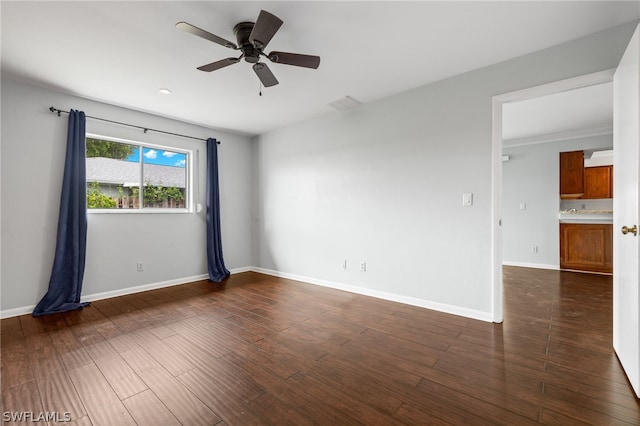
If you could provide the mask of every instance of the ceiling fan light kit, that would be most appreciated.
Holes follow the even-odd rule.
[[[242,51],[240,57],[230,57],[197,67],[199,71],[211,72],[240,62],[243,57],[246,62],[253,64],[252,68],[265,88],[280,84],[265,62],[260,61],[262,55],[274,63],[317,69],[320,63],[320,57],[312,55],[275,51],[265,54],[264,50],[283,23],[278,17],[262,9],[255,23],[249,22],[239,22],[233,29],[237,44],[185,22],[177,22],[176,27],[181,30],[190,33],[230,49]]]

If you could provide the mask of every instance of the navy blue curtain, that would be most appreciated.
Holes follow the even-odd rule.
[[[71,110],[69,114],[66,154],[58,223],[54,262],[47,292],[34,309],[32,316],[38,316],[81,309],[90,303],[80,303],[80,299],[85,265],[87,226],[85,145],[85,126],[86,120],[84,112]]]
[[[207,239],[207,253],[209,280],[216,282],[220,282],[231,274],[225,267],[222,250],[220,219],[219,194],[217,141],[210,137],[207,141],[207,163],[206,198],[206,217]]]

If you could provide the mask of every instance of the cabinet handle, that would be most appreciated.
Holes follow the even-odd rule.
[[[632,233],[635,236],[637,236],[638,230],[637,225],[634,225],[634,226],[630,228],[626,226],[623,226],[621,230],[622,234],[627,235],[628,233]]]

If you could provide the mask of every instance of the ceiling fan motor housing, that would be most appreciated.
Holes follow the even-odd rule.
[[[255,23],[249,22],[241,22],[236,25],[233,30],[236,37],[238,47],[243,52],[245,61],[251,63],[255,63],[259,62],[259,58],[261,51],[258,46],[254,46],[249,39]]]

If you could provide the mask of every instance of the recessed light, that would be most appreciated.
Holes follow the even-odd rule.
[[[162,89],[159,89],[159,93],[165,95],[170,95],[172,92],[168,89],[164,88],[160,88]]]

